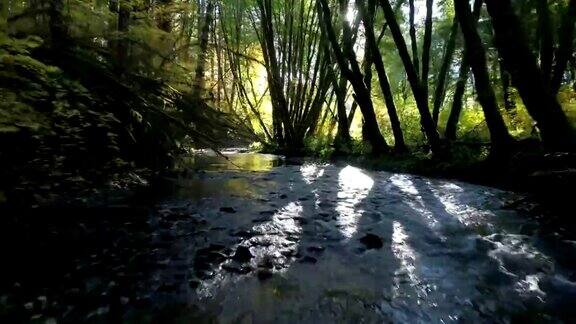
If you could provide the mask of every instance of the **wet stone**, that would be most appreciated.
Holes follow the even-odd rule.
[[[307,251],[314,253],[320,253],[324,251],[326,249],[322,246],[309,246],[308,248],[307,246]]]
[[[367,249],[381,249],[383,246],[383,242],[382,238],[376,235],[372,234],[366,234],[365,236],[360,239],[360,242],[365,245]]]
[[[274,210],[268,210],[259,212],[260,215],[267,216],[271,216],[278,212],[278,210],[276,209]]]
[[[288,196],[286,194],[282,194],[278,197],[281,199],[286,199]]]
[[[244,238],[250,238],[254,236],[256,234],[250,231],[241,230],[232,234],[232,236]]]
[[[265,281],[269,279],[273,276],[273,272],[271,270],[265,269],[261,269],[257,272],[257,276],[260,281]]]
[[[231,273],[240,274],[246,274],[250,273],[253,269],[252,267],[244,265],[225,264],[225,265],[222,266],[223,269]]]
[[[200,282],[196,280],[190,280],[189,279],[188,284],[191,289],[196,289],[200,284]]]
[[[237,211],[232,207],[221,207],[220,210],[220,212],[229,213],[236,213]]]
[[[238,262],[245,263],[250,262],[253,256],[250,251],[248,247],[243,246],[239,246],[236,250],[235,255],[234,253],[233,260],[234,260]]]
[[[298,261],[301,263],[306,263],[313,264],[317,263],[318,260],[316,258],[309,256],[305,256]]]

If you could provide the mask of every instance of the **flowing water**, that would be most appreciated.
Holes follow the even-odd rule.
[[[522,212],[506,207],[520,195],[491,188],[454,181],[431,179],[413,175],[371,171],[344,164],[290,163],[276,156],[248,153],[227,152],[228,160],[214,154],[202,154],[189,159],[182,166],[197,171],[180,173],[166,180],[159,200],[149,216],[144,263],[154,265],[123,292],[118,293],[122,311],[117,317],[131,322],[238,323],[448,323],[571,322],[576,320],[576,242],[566,240],[553,233],[540,233],[538,224]],[[90,311],[88,319],[106,319],[115,307],[105,305]],[[99,284],[106,286],[111,279],[100,279]],[[138,270],[121,268],[124,275]]]

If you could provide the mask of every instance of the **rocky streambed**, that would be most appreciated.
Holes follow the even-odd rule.
[[[570,322],[576,319],[576,243],[554,233],[542,233],[537,223],[522,212],[508,207],[522,197],[516,194],[487,187],[410,175],[370,171],[344,164],[287,163],[274,156],[233,152],[227,161],[215,155],[199,155],[189,162],[189,171],[175,174],[156,185],[158,194],[150,203],[150,209],[110,208],[82,217],[65,231],[58,225],[23,228],[34,237],[22,241],[30,255],[14,252],[8,268],[14,270],[0,292],[0,318],[18,321],[86,322],[285,323],[364,323],[527,322]]]

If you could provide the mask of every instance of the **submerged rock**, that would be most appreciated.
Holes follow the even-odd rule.
[[[264,281],[269,279],[273,276],[273,272],[271,270],[265,269],[261,269],[257,272],[257,276],[260,281]]]
[[[250,251],[248,247],[243,246],[239,246],[236,250],[235,254],[233,255],[232,259],[238,262],[245,263],[250,262],[253,256]]]
[[[318,260],[316,258],[309,256],[305,256],[298,261],[301,263],[309,263],[313,264],[317,263]]]
[[[243,265],[240,266],[232,264],[226,264],[222,266],[223,269],[229,272],[237,274],[246,274],[250,273],[253,269],[252,267]]]
[[[360,239],[360,242],[365,245],[367,249],[381,249],[383,246],[383,242],[382,238],[374,234],[369,233]]]
[[[228,213],[236,213],[236,210],[232,207],[221,207],[220,210],[221,212]]]

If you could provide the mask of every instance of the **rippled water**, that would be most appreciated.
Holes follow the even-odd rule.
[[[156,217],[161,220],[174,214],[184,215],[166,231],[177,237],[170,246],[169,266],[155,275],[158,282],[172,282],[178,292],[155,293],[159,299],[191,305],[190,318],[215,320],[222,323],[365,322],[441,323],[452,322],[570,321],[576,318],[576,286],[572,256],[576,256],[576,244],[553,236],[542,237],[537,230],[538,226],[523,215],[506,208],[506,203],[519,197],[514,194],[491,188],[453,181],[436,180],[412,175],[366,171],[353,166],[309,163],[279,166],[268,156],[250,155],[236,155],[233,160],[240,164],[247,160],[258,173],[235,167],[206,168],[212,171],[192,175],[178,182],[179,192],[160,205]],[[240,261],[234,257],[241,246],[247,248],[253,257]],[[381,244],[370,245],[364,242],[366,235],[379,238]]]
[[[11,274],[0,279],[0,322],[23,322],[236,323],[437,323],[458,322],[485,323],[576,322],[576,243],[553,233],[540,232],[540,226],[524,213],[507,207],[521,196],[496,189],[454,181],[432,179],[413,175],[370,171],[350,165],[290,161],[271,155],[225,151],[226,158],[203,151],[183,161],[179,171],[154,185],[161,198],[150,198],[151,209],[121,206],[92,210],[69,210],[55,218],[42,214],[31,224],[19,221],[6,234],[9,238],[2,247],[9,255],[6,267]]]

